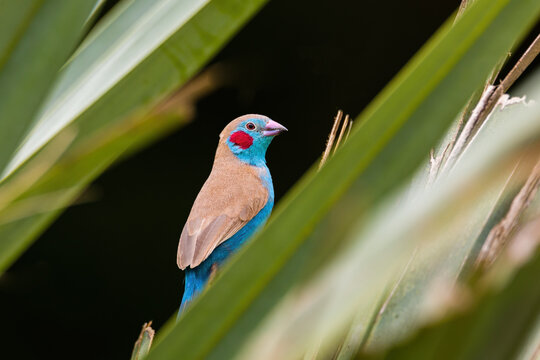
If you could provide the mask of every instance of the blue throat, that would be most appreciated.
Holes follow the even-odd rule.
[[[253,143],[248,149],[243,149],[230,141],[231,140],[227,140],[227,144],[232,153],[241,161],[256,167],[266,167],[266,162],[265,157],[267,149],[273,139],[273,136],[264,136],[260,134],[249,134],[253,139]],[[241,127],[238,131],[244,131]]]

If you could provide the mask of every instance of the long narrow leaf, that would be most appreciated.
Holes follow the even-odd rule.
[[[221,276],[182,318],[175,328],[171,324],[162,331],[148,359],[174,359],[180,356],[185,359],[231,357],[237,353],[245,339],[257,326],[261,320],[297,279],[298,266],[302,266],[301,258],[314,245],[309,236],[315,225],[347,191],[351,213],[358,217],[413,172],[462,108],[473,91],[485,81],[497,61],[525,33],[540,12],[540,3],[523,0],[478,0],[451,30],[448,23],[443,28],[363,114],[357,122],[363,124],[352,132],[347,142],[317,174],[313,169],[286,198],[265,230],[228,267]],[[423,142],[414,141],[418,137],[423,137]],[[336,236],[333,241],[343,240]]]
[[[33,118],[57,74],[58,71],[74,49],[83,32],[85,22],[96,4],[96,0],[82,0],[78,1],[66,0],[45,1],[39,0],[19,0],[15,1],[3,0],[0,5],[0,170],[5,167],[25,133],[33,122]]]
[[[521,167],[517,164],[507,169],[507,175],[502,175],[508,179],[498,188],[493,188],[490,195],[483,200],[475,203],[475,210],[470,212],[465,222],[453,227],[444,227],[444,232],[435,236],[431,240],[432,245],[423,247],[418,251],[400,280],[395,286],[391,295],[385,299],[384,306],[380,311],[370,333],[366,334],[366,348],[370,350],[383,348],[400,340],[409,334],[423,320],[421,315],[425,306],[425,301],[433,285],[437,282],[445,282],[449,285],[453,284],[458,278],[466,276],[465,272],[470,269],[466,266],[468,259],[473,258],[487,235],[483,230],[503,215],[501,211],[507,208],[509,200],[516,192],[517,187],[521,185],[524,178],[524,172],[530,171],[530,164],[525,162]],[[523,111],[534,111],[534,109],[520,109],[526,105],[519,104],[517,109],[510,107],[503,110],[497,109],[488,123],[482,129],[474,141],[493,141],[497,143],[494,137],[497,127],[507,127],[509,123],[517,123],[521,124],[520,115]],[[444,177],[451,178],[455,175],[451,172]],[[444,255],[440,257],[435,254]]]
[[[140,128],[149,133],[137,133],[130,139],[130,124],[136,119],[146,118],[148,112],[170,93],[190,79],[253,13],[263,4],[265,0],[212,0],[202,1],[188,0],[136,0],[123,3],[92,31],[63,69],[60,79],[41,111],[41,115],[12,160],[11,165],[0,182],[0,189],[21,186],[12,183],[23,182],[26,187],[13,204],[8,202],[0,220],[0,271],[4,270],[79,193],[85,186],[123,153],[138,148],[149,139],[153,139],[173,126],[157,122],[154,129],[150,124],[141,124]],[[58,163],[31,181],[25,180],[21,175],[35,167],[32,160],[40,157],[61,140],[61,133],[70,127],[76,136],[68,146],[62,159],[71,159]],[[80,160],[75,161],[82,148],[86,148],[95,143],[95,148],[88,150]],[[27,204],[33,198],[38,210]],[[110,143],[102,144],[99,139],[110,139]]]
[[[102,123],[127,115],[136,108],[147,107],[189,79],[240,27],[266,0],[241,1],[237,0],[137,0],[122,3],[103,20],[88,37],[63,71],[61,76],[47,102],[41,109],[34,126],[13,158],[3,172],[4,178],[15,170],[61,130],[74,121],[92,124],[90,129]]]
[[[459,314],[441,323],[427,328],[414,339],[390,352],[385,358],[390,359],[490,359],[516,359],[521,353],[522,345],[527,339],[527,334],[533,334],[537,327],[536,320],[540,310],[540,286],[530,286],[536,284],[540,270],[540,251],[533,259],[515,274],[506,286],[482,298],[480,302],[471,307],[463,314]],[[537,348],[529,353],[524,354],[532,355]],[[527,360],[531,360],[535,357],[528,357]]]
[[[175,117],[135,117],[102,129],[92,136],[76,139],[74,143],[64,143],[78,134],[79,129],[72,127],[66,129],[43,149],[41,156],[27,163],[26,170],[4,184],[2,188],[16,188],[19,183],[33,180],[35,173],[34,168],[42,167],[54,147],[65,148],[69,145],[69,151],[64,152],[58,159],[54,158],[45,172],[16,198],[0,206],[0,272],[8,267],[48,224],[60,214],[61,210],[78,196],[87,184],[120,157],[141,147],[181,124],[185,120]]]
[[[463,159],[451,177],[442,179],[423,193],[407,198],[409,187],[405,188],[379,209],[372,209],[376,215],[350,232],[352,243],[341,252],[323,272],[291,295],[265,323],[243,358],[248,359],[261,352],[260,359],[295,358],[308,348],[318,347],[323,358],[354,314],[356,335],[362,344],[370,333],[372,318],[376,325],[388,332],[386,343],[395,343],[403,338],[402,332],[395,329],[392,320],[410,333],[423,321],[428,321],[433,315],[433,307],[445,308],[440,301],[430,301],[438,292],[439,286],[444,290],[452,286],[462,261],[474,238],[467,244],[459,231],[457,240],[453,236],[456,229],[475,227],[475,217],[485,209],[485,204],[493,201],[493,192],[498,193],[507,181],[508,173],[513,171],[515,161],[520,158],[532,168],[540,154],[537,147],[529,148],[531,140],[538,146],[540,135],[540,119],[537,108],[530,108],[518,118],[515,111],[511,119],[486,136],[481,137],[474,145],[471,156]],[[384,291],[390,292],[390,302],[378,305]],[[398,286],[387,286],[390,280],[398,280]],[[406,313],[407,309],[415,313],[413,317]],[[537,88],[536,98],[540,98],[540,88]],[[515,127],[513,120],[519,121],[520,127]],[[526,162],[523,153],[531,157]],[[404,268],[406,276],[401,275]],[[522,179],[528,174],[522,173]],[[419,303],[412,306],[414,300]]]

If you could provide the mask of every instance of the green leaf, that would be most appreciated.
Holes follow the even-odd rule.
[[[175,327],[171,323],[160,332],[156,343],[149,355],[149,359],[229,358],[237,354],[244,342],[273,307],[298,280],[305,267],[316,268],[308,262],[315,256],[320,266],[331,259],[333,251],[320,252],[314,255],[314,250],[324,248],[324,239],[316,234],[310,236],[316,225],[334,205],[333,213],[337,214],[337,201],[344,221],[336,216],[327,221],[340,222],[341,233],[331,234],[332,246],[338,247],[343,241],[345,231],[365,216],[368,209],[378,203],[414,171],[466,103],[473,92],[484,83],[498,60],[526,31],[537,17],[540,10],[540,3],[523,0],[478,0],[451,29],[448,22],[357,120],[361,125],[353,130],[348,140],[316,175],[313,168],[281,203],[265,230],[251,242],[183,316]]]
[[[266,0],[241,1],[237,0],[136,0],[122,3],[111,11],[105,18],[89,35],[63,70],[59,80],[38,115],[35,124],[4,171],[2,177],[7,176],[21,165],[63,128],[73,122],[86,123],[89,131],[102,124],[127,115],[135,109],[148,107],[193,76],[211,57]]]
[[[11,178],[4,182],[0,188],[0,270],[5,270],[59,214],[63,208],[74,200],[81,193],[85,186],[114,162],[128,153],[140,148],[182,124],[186,120],[170,116],[136,116],[104,127],[91,135],[83,136],[79,128],[72,126],[65,129],[42,149],[42,151]]]
[[[518,160],[515,166],[503,168],[498,172],[503,181],[489,189],[489,193],[483,198],[479,198],[469,206],[467,218],[452,226],[445,226],[443,233],[431,235],[430,244],[417,249],[396,283],[391,285],[391,294],[384,295],[383,308],[378,311],[371,328],[364,336],[365,348],[370,351],[388,347],[389,344],[394,344],[404,338],[424,321],[425,303],[435,284],[446,283],[449,287],[460,278],[468,278],[474,261],[490,229],[505,213],[511,200],[524,181],[524,174],[530,173],[531,164],[525,160],[521,165]],[[533,109],[522,109],[526,105],[520,104],[503,109],[497,108],[475,138],[475,142],[481,141],[497,143],[497,128],[506,127],[513,122],[523,123],[522,117],[527,115]],[[463,161],[476,147],[470,144],[468,150],[459,160]],[[456,174],[449,172],[443,177],[453,179]]]
[[[433,237],[434,246],[426,246],[417,251],[400,277],[398,284],[393,284],[391,295],[386,294],[369,331],[369,339],[363,339],[365,349],[372,351],[383,349],[407,336],[422,323],[427,321],[425,314],[426,301],[435,283],[444,283],[451,287],[457,280],[467,279],[471,274],[479,252],[488,234],[507,212],[511,202],[525,181],[524,177],[531,173],[531,163],[526,159],[519,159],[513,168],[508,169],[508,180],[498,188],[494,188],[490,197],[486,198],[484,203],[478,201],[475,205],[477,210],[469,215],[466,222],[453,227],[445,226],[445,235],[441,234]],[[492,137],[500,126],[522,126],[522,118],[532,111],[531,104],[522,101],[501,109],[499,105],[492,113],[473,141],[490,141],[496,144],[498,140]],[[540,99],[539,87],[540,72],[533,79],[526,82],[526,87],[514,91],[519,94],[526,94],[534,99]],[[461,158],[469,156],[473,147],[469,146]],[[452,172],[444,174],[444,177],[453,177]],[[442,258],[433,254],[443,254]]]
[[[131,152],[184,122],[185,116],[181,118],[159,115],[162,121],[152,120],[156,116],[148,113],[164,98],[192,77],[264,2],[264,0],[245,1],[241,0],[136,0],[121,3],[95,27],[63,68],[59,78],[23,142],[19,146],[0,182],[0,192],[5,198],[0,197],[0,272],[10,265],[16,258],[60,212],[62,208],[74,200],[86,185],[126,152]]]
[[[0,169],[4,168],[31,124],[40,104],[46,95],[56,76],[58,71],[74,49],[83,32],[85,22],[96,4],[96,0],[82,0],[78,1],[66,0],[45,1],[41,0],[1,0],[0,5],[0,73],[0,163]]]
[[[535,324],[529,327],[528,335],[522,336],[526,339],[522,344],[520,354],[515,359],[522,360],[538,360],[540,353],[538,352],[540,348],[540,310],[536,315]]]
[[[518,117],[516,111],[509,113],[506,121],[471,144],[470,153],[459,162],[453,172],[422,192],[412,196],[408,185],[379,208],[372,209],[373,214],[370,219],[350,232],[351,241],[320,274],[303,286],[294,289],[257,331],[256,337],[242,357],[246,359],[256,357],[261,359],[296,358],[308,349],[320,354],[320,358],[330,357],[334,345],[354,316],[353,329],[356,341],[349,341],[340,356],[352,359],[375,325],[387,331],[386,343],[395,343],[403,338],[402,333],[409,334],[444,309],[440,300],[445,291],[454,285],[456,266],[453,261],[470,248],[462,238],[462,231],[472,224],[478,215],[507,182],[508,173],[512,172],[516,161],[528,154],[532,161],[527,161],[529,169],[537,162],[539,151],[531,149],[540,142],[540,124],[537,107],[530,107]],[[386,292],[391,294],[390,302],[380,304],[381,296]],[[540,99],[540,88],[536,88],[535,98]],[[414,316],[407,315],[408,310],[414,312]],[[529,174],[522,171],[521,179]],[[400,325],[405,329],[394,329]],[[399,281],[399,287],[393,284]]]
[[[538,283],[538,275],[540,271],[540,252],[536,252],[535,256],[512,277],[505,286],[499,285],[488,294],[480,297],[485,291],[481,286],[477,287],[475,296],[481,300],[461,313],[448,318],[444,321],[426,328],[412,340],[396,348],[383,357],[389,359],[494,359],[517,359],[528,339],[528,334],[534,334],[538,327],[537,320],[540,309],[540,286],[530,286]],[[533,360],[531,356],[526,360]]]

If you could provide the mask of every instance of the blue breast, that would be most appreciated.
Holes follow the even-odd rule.
[[[261,179],[268,191],[269,196],[267,202],[257,215],[253,218],[233,236],[221,244],[199,265],[193,269],[189,268],[185,269],[185,287],[179,314],[180,315],[187,304],[193,300],[205,287],[213,270],[213,265],[219,268],[228,257],[235,252],[260,228],[266,223],[271,213],[274,203],[274,193],[272,181],[269,171],[265,164],[259,168],[262,170]]]

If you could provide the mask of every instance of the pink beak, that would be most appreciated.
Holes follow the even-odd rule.
[[[269,120],[263,130],[263,136],[274,136],[280,134],[281,132],[288,131],[284,126],[272,120]]]

